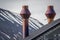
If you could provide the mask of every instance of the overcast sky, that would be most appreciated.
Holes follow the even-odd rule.
[[[20,13],[22,5],[28,5],[29,7],[30,13],[31,11],[31,17],[38,19],[38,20],[44,24],[48,23],[46,22],[48,21],[44,19],[47,19],[45,15],[46,9],[47,11],[47,6],[49,5],[53,5],[54,7],[54,11],[55,9],[56,15],[55,20],[59,18],[60,18],[60,0],[0,0],[0,8],[6,9],[9,10],[13,12]]]

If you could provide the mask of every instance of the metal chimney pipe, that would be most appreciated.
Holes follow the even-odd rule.
[[[31,14],[29,10],[28,11],[28,7],[29,6],[25,5],[21,7],[23,8],[22,9],[20,14],[22,18],[23,22],[22,24],[23,26],[23,39],[28,36],[29,36],[29,32],[28,25],[28,20]]]
[[[47,10],[45,14],[47,18],[48,22],[49,25],[52,21],[53,21],[56,14],[52,5],[51,5],[47,7]]]

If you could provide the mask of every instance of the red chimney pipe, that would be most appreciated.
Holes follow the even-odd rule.
[[[22,25],[23,23],[23,39],[28,36],[29,36],[29,32],[28,25],[28,20],[31,14],[29,10],[28,11],[28,7],[29,6],[25,5],[21,7],[23,8],[22,9],[20,14],[22,18],[23,22]]]
[[[47,18],[48,22],[48,24],[52,22],[56,14],[52,5],[51,5],[47,7],[47,10],[45,14]]]

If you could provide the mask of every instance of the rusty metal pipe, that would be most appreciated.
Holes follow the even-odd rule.
[[[53,21],[56,14],[52,5],[49,5],[47,8],[47,10],[45,14],[47,18],[48,22],[49,25],[52,21]]]
[[[22,24],[23,32],[23,39],[28,36],[29,36],[29,27],[28,29],[29,26],[28,21],[30,20],[28,20],[31,14],[29,10],[28,11],[28,7],[29,6],[26,5],[22,6],[22,9],[20,14],[22,18],[23,22]]]

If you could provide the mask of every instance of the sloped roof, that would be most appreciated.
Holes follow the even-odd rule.
[[[7,40],[18,40],[22,39],[22,19],[20,15],[20,14],[12,12],[11,12],[8,10],[7,10],[0,8],[0,40],[4,40],[2,39]],[[34,31],[35,31],[42,27],[44,25],[36,19],[31,17],[29,19],[29,34],[30,36],[33,32]]]
[[[51,23],[44,26],[38,30],[33,33],[33,34],[29,36],[24,40],[31,40],[37,38],[43,34],[49,31],[50,29],[55,28],[58,26],[56,25],[60,25],[60,19],[58,19],[56,20]]]

